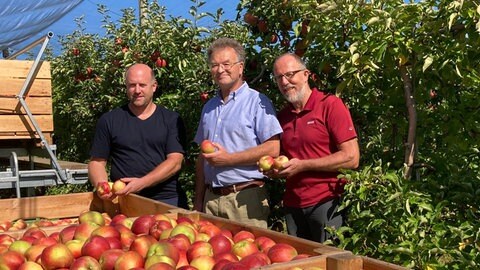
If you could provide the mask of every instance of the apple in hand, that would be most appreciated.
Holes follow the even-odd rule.
[[[109,182],[103,181],[105,182],[101,182],[97,183],[96,187],[96,191],[99,196],[105,196],[111,194],[112,189],[111,191],[112,184],[113,183]]]
[[[283,165],[289,161],[288,157],[284,156],[285,155],[281,155],[274,159],[273,168],[278,170],[282,170],[283,169]]]
[[[265,172],[271,170],[273,166],[274,162],[274,158],[268,155],[261,157],[258,162],[258,166],[260,171]]]
[[[120,191],[126,187],[126,183],[120,180],[116,180],[113,184],[112,188],[112,192],[116,194],[116,193]]]
[[[212,153],[216,151],[216,148],[211,141],[207,140],[203,140],[201,143],[200,148],[202,152],[208,154],[208,153]]]

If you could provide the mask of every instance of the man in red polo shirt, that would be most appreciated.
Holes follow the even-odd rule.
[[[340,169],[353,169],[359,166],[359,148],[357,140],[357,136],[349,110],[337,96],[321,92],[316,89],[311,89],[308,83],[309,71],[303,61],[296,54],[284,54],[277,58],[274,64],[273,71],[278,88],[289,103],[278,115],[283,131],[281,142],[282,153],[290,159],[281,170],[275,172],[278,176],[286,178],[286,189],[283,200],[286,212],[287,227],[289,234],[318,242],[323,242],[329,238],[326,227],[340,227],[343,223],[343,216],[341,212],[337,211],[344,188],[345,180],[336,178]]]

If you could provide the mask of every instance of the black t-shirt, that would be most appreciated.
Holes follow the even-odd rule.
[[[155,111],[148,119],[142,120],[137,117],[129,110],[127,104],[102,115],[97,124],[96,131],[90,153],[91,157],[106,159],[110,159],[111,165],[110,177],[112,181],[125,177],[142,177],[151,171],[162,162],[166,159],[167,154],[172,153],[184,153],[185,133],[185,128],[182,120],[178,114],[158,105]],[[181,189],[178,185],[178,173],[169,179],[157,185],[142,190],[139,195],[160,200],[164,200],[176,197]]]

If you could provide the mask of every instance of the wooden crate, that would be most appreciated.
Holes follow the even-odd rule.
[[[17,60],[0,60],[0,124],[0,140],[11,139],[23,140],[28,139],[40,139],[34,127],[16,96],[20,93],[30,69],[33,65],[33,61]],[[34,79],[30,89],[24,93],[24,98],[28,106],[46,139],[51,145],[54,128],[53,121],[51,80],[50,63],[41,61],[39,70]]]

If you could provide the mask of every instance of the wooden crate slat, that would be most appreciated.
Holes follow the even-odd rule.
[[[15,132],[21,133],[22,132],[35,132],[35,129],[28,116],[24,115],[0,115],[0,133]],[[40,128],[42,132],[53,132],[54,128],[53,123],[53,115],[35,115],[34,117]]]
[[[407,270],[407,268],[397,265],[379,260],[363,256],[362,255],[363,263],[363,270],[378,270],[382,269],[391,270]]]
[[[0,81],[1,77],[12,78],[26,78],[34,62],[35,61],[21,60],[0,60]],[[39,62],[40,68],[36,76],[38,78],[51,79],[50,62],[46,61]]]
[[[47,115],[53,113],[52,108],[52,99],[49,97],[26,97],[25,101],[32,114],[42,114]],[[20,101],[16,98],[5,98],[0,96],[0,114],[26,114],[24,107],[21,105]]]
[[[4,78],[0,77],[0,94],[4,96],[15,96],[19,94],[25,82],[25,79],[13,78]],[[52,84],[50,79],[42,79],[36,78],[33,82],[29,90],[24,94],[27,96],[46,96],[50,97],[52,94]]]
[[[147,214],[158,213],[166,213],[171,210],[178,209],[177,207],[147,198],[134,194],[127,196],[123,196],[119,197],[120,212],[128,216],[138,216]]]

